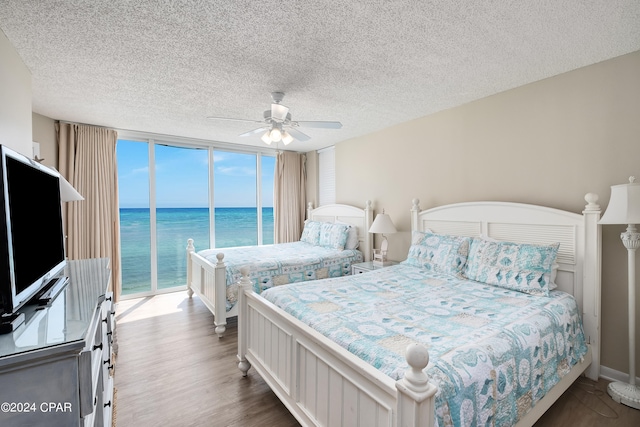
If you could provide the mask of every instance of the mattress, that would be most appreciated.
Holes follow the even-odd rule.
[[[505,426],[514,424],[586,354],[587,350],[576,300],[567,293],[552,290],[549,296],[536,296],[438,273],[431,273],[418,267],[401,264],[390,267],[344,278],[326,280],[316,287],[291,285],[266,290],[262,296],[342,346],[360,358],[394,379],[400,379],[407,368],[404,351],[409,343],[422,343],[429,349],[430,357],[427,373],[438,387],[435,416],[438,426],[494,425]]]
[[[259,246],[251,246],[203,250],[198,253],[214,265],[217,261],[216,256],[220,252],[224,253],[224,261],[226,268],[227,298],[227,312],[237,303],[238,283],[242,276],[240,269],[245,266],[249,268],[249,277],[253,284],[255,292],[260,293],[274,286],[299,282],[343,276],[351,274],[351,264],[363,261],[363,253],[356,249],[348,249],[340,250],[314,245],[301,241]]]

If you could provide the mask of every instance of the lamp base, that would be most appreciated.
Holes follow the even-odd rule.
[[[379,267],[389,266],[395,264],[391,261],[385,260],[373,260],[372,262],[374,266],[381,266]]]
[[[614,401],[636,409],[640,409],[640,387],[626,383],[620,382],[611,382],[608,386],[608,393]]]

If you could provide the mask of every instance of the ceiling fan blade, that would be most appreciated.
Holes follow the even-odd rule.
[[[271,103],[271,118],[277,121],[282,122],[285,120],[289,111],[289,108],[283,105],[275,103]]]
[[[264,126],[244,133],[239,135],[241,137],[249,136],[262,132],[263,132],[270,128],[268,126]]]
[[[295,121],[295,125],[299,127],[316,128],[334,129],[338,129],[342,128],[342,123],[335,121]]]
[[[291,136],[300,141],[307,141],[311,139],[309,136],[298,130],[294,128],[289,128],[285,130],[291,135]]]
[[[244,122],[257,123],[264,123],[264,121],[262,120],[256,120],[244,119],[232,118],[220,117],[208,116],[207,119],[215,120],[234,121]]]

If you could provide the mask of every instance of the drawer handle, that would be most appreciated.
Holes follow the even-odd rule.
[[[106,333],[107,336],[111,336],[112,335],[112,331]]]
[[[95,345],[93,346],[93,350],[99,349],[102,350],[103,346],[103,345],[101,342],[99,345]]]
[[[103,406],[106,407],[110,407],[111,405],[111,401],[108,401],[110,402],[104,404]]]
[[[112,300],[112,296],[110,296],[104,299],[107,301],[111,301]]]
[[[108,317],[102,320],[104,323],[108,323]]]
[[[108,359],[103,361],[103,364],[107,364],[111,362],[110,358]]]

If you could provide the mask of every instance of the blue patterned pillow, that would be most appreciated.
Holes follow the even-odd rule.
[[[320,229],[319,246],[342,250],[344,249],[347,241],[349,226],[344,224],[334,223],[322,223]]]
[[[412,244],[409,250],[407,258],[403,263],[420,267],[431,271],[458,276],[460,276],[467,260],[471,239],[468,237],[456,236],[414,231],[412,234]]]
[[[530,244],[519,244],[511,242],[493,241],[477,238],[472,241],[469,253],[469,259],[463,273],[465,277],[475,281],[534,295],[548,296],[551,271],[557,255],[559,243],[547,246]]]
[[[306,221],[304,227],[300,240],[301,241],[317,246],[319,242],[320,234],[321,227],[322,223],[315,221]]]

